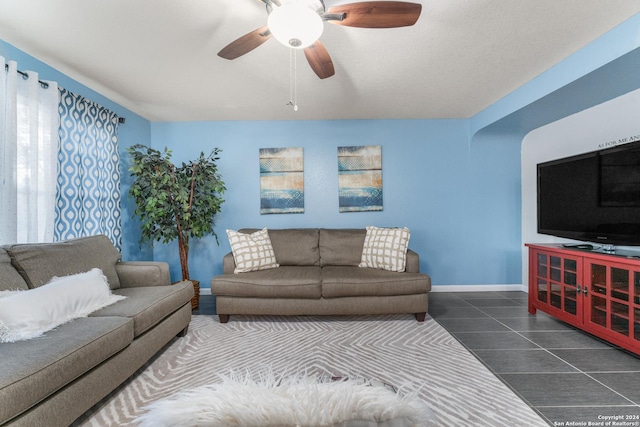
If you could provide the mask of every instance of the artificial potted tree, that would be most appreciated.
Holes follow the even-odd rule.
[[[163,152],[136,143],[127,149],[131,159],[130,173],[134,180],[129,191],[137,206],[134,214],[138,216],[141,222],[143,241],[168,243],[177,239],[181,266],[182,280],[188,280],[194,283],[195,296],[192,300],[192,309],[198,308],[199,302],[199,282],[190,279],[188,258],[190,239],[212,234],[218,240],[214,227],[214,216],[219,213],[224,200],[220,197],[226,189],[217,168],[218,155],[221,150],[216,148],[207,156],[202,151],[197,159],[177,166],[171,162],[172,151],[165,148]]]

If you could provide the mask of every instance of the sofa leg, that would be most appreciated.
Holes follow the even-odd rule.
[[[426,312],[422,312],[420,313],[416,313],[415,316],[417,321],[420,322],[424,322],[426,316]]]
[[[188,329],[188,325],[176,335],[179,337],[183,337],[187,335]]]
[[[220,323],[227,323],[229,320],[229,314],[219,314],[219,319]]]

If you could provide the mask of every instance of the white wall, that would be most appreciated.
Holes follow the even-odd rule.
[[[640,90],[637,90],[534,130],[525,136],[522,143],[522,243],[535,243],[568,242],[569,240],[537,233],[536,167],[538,163],[587,152],[640,139]],[[528,282],[528,252],[523,249],[523,283],[526,288]]]

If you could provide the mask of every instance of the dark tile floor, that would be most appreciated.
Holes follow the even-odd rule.
[[[527,310],[527,294],[523,292],[432,293],[430,297],[429,314],[462,343],[497,376],[553,426],[617,425],[640,426],[640,358],[630,354],[538,311],[536,315],[530,315]],[[608,420],[622,423],[607,424]]]
[[[429,314],[454,336],[520,397],[553,426],[596,426],[640,426],[640,358],[621,350],[538,311],[537,315],[530,315],[527,310],[527,294],[523,292],[469,292],[453,293],[431,292]],[[209,295],[201,295],[199,308],[193,314],[215,314],[215,299]]]
[[[215,306],[215,297],[211,295],[201,295],[199,299],[199,304],[198,308],[192,311],[192,314],[204,314],[202,315],[214,314],[216,313]]]

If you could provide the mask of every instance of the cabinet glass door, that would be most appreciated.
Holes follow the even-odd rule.
[[[640,305],[634,306],[634,300],[640,297],[640,272],[636,272],[622,264],[610,264],[606,265],[593,262],[588,265],[590,284],[584,284],[588,286],[589,316],[587,320],[593,325],[604,328],[621,338],[633,337],[640,340],[640,330],[637,330],[636,323],[640,323]]]
[[[592,264],[590,268],[591,287],[589,296],[590,308],[589,313],[591,322],[603,327],[607,327],[607,286],[607,267],[603,265]]]
[[[610,320],[611,330],[623,335],[628,336],[630,331],[630,318],[629,309],[630,271],[626,269],[611,267],[611,305]]]
[[[536,280],[537,278],[537,299],[543,303],[548,304],[549,299],[548,276],[548,257],[544,254],[537,254],[537,270],[538,274]]]
[[[536,262],[536,275],[534,278],[537,289],[536,297],[539,302],[544,304],[564,320],[574,319],[581,315],[581,306],[578,302],[579,293],[578,292],[579,280],[581,273],[581,264],[577,258],[569,257],[562,255],[542,253],[537,253],[535,258]]]
[[[562,259],[557,256],[550,256],[550,268],[549,272],[550,286],[550,304],[558,309],[562,309],[562,286],[560,282],[562,275],[561,269],[562,265]]]
[[[634,327],[633,335],[633,339],[640,342],[640,272],[633,271],[633,285],[631,289],[633,289],[633,296],[632,300],[633,310],[633,329]]]
[[[577,290],[578,278],[577,261],[573,259],[565,258],[563,260],[564,267],[563,274],[564,272],[563,289],[563,310],[575,316],[578,308],[577,303],[578,292]]]

